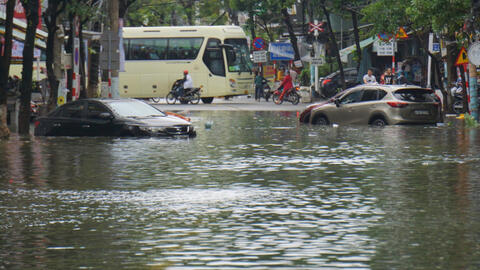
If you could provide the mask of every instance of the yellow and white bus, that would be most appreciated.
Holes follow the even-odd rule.
[[[247,40],[243,29],[237,26],[183,26],[179,27],[123,27],[123,41],[125,56],[125,71],[119,73],[119,91],[121,97],[144,98],[166,97],[175,81],[183,77],[183,71],[188,70],[193,80],[195,87],[203,86],[201,94],[203,103],[211,103],[214,97],[221,97],[250,94],[253,90],[253,65],[251,61]]]

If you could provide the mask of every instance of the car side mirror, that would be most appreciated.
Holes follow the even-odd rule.
[[[336,106],[336,107],[340,107],[340,100],[336,98],[334,101],[334,102]]]
[[[111,113],[107,112],[104,112],[99,114],[99,118],[105,120],[109,120],[113,119],[113,115]]]

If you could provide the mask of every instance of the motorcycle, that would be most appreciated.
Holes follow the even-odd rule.
[[[299,87],[294,87],[286,92],[284,96],[283,96],[281,100],[280,98],[282,91],[283,90],[278,89],[274,91],[272,98],[273,102],[277,104],[282,104],[284,100],[291,102],[293,105],[297,105],[298,104],[300,100],[300,96],[297,91],[299,90]]]
[[[464,99],[463,88],[461,84],[457,84],[456,86],[452,87],[451,92],[451,93],[453,97],[452,107],[453,111],[457,114],[460,114],[465,112],[464,105]]]
[[[263,81],[262,79],[263,87],[263,96],[267,102],[268,102],[270,98],[273,94],[274,90],[273,92],[271,88],[269,85],[267,80],[265,78]]]
[[[187,104],[189,103],[194,104],[198,104],[200,100],[200,93],[202,86],[198,88],[184,89],[184,93],[183,96],[180,96],[179,89],[182,85],[183,83],[183,79],[178,79],[173,85],[168,95],[167,93],[166,100],[167,104],[175,104],[177,100],[179,100],[181,104]]]

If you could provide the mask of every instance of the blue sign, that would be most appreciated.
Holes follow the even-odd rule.
[[[440,43],[433,43],[432,46],[432,51],[435,52],[440,52]]]
[[[270,58],[270,60],[274,61],[289,60],[293,60],[294,58],[294,51],[292,45],[289,43],[270,43],[269,48],[269,52],[271,53]]]

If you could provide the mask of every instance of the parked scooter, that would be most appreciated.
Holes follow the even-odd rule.
[[[200,93],[202,86],[198,88],[184,89],[184,94],[180,97],[179,88],[183,86],[182,85],[184,80],[182,79],[178,79],[173,85],[171,90],[168,95],[167,93],[166,100],[167,104],[175,104],[177,100],[179,100],[181,104],[187,104],[189,103],[194,104],[198,104],[200,100]]]
[[[298,93],[299,87],[296,87],[289,89],[282,98],[280,98],[282,91],[281,89],[278,89],[274,91],[272,99],[276,104],[282,104],[284,100],[291,102],[293,105],[297,105],[298,104],[300,100],[300,96]]]

